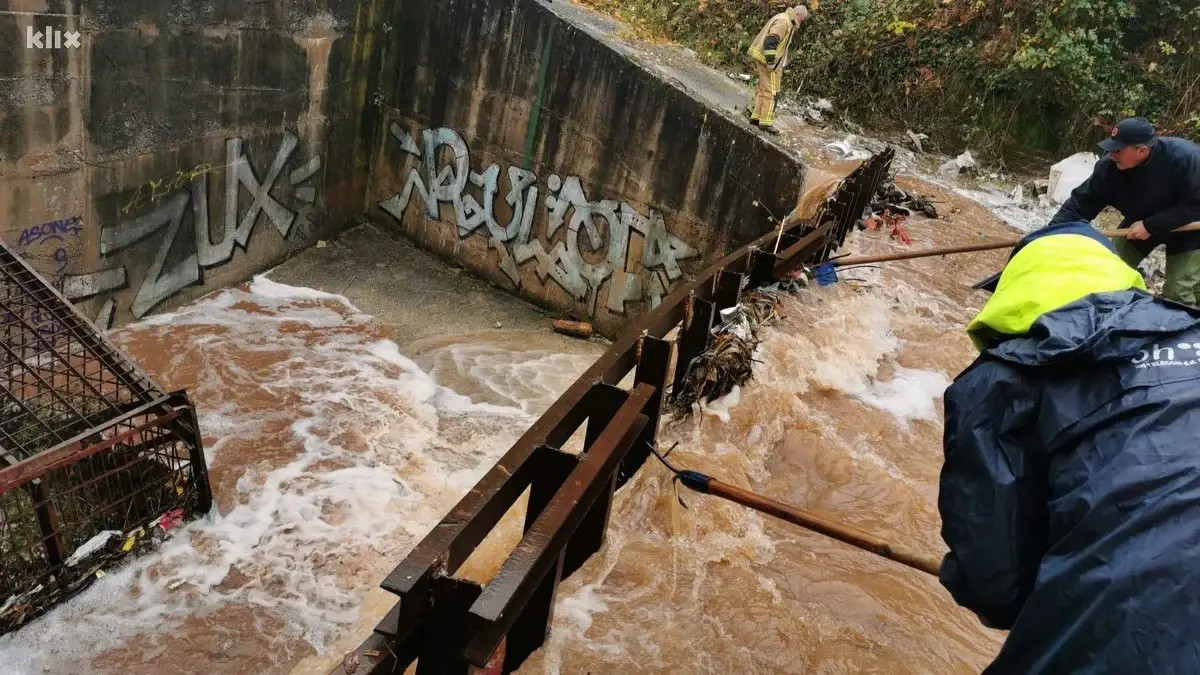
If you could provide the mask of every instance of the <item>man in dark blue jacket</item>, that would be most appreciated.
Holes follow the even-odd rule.
[[[1187,139],[1157,136],[1154,128],[1144,117],[1122,120],[1112,131],[1112,136],[1099,145],[1108,154],[1096,164],[1092,176],[1077,188],[1052,220],[1051,224],[1093,220],[1105,208],[1111,206],[1120,212],[1124,218],[1119,228],[1131,228],[1129,240],[1116,242],[1118,253],[1126,263],[1135,268],[1159,244],[1166,244],[1167,266],[1163,297],[1200,306],[1200,232],[1169,234],[1174,229],[1200,220],[1200,148]]]
[[[1200,309],[1150,296],[1136,272],[1120,261],[1108,241],[1083,222],[1050,227],[1027,238],[1008,262],[987,305],[968,329],[982,354],[945,392],[945,458],[939,498],[943,537],[950,549],[941,566],[941,581],[959,604],[975,612],[986,626],[1011,631],[987,673],[1142,673],[1158,675],[1200,672]]]

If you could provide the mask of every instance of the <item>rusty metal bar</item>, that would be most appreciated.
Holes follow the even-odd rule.
[[[750,274],[749,287],[754,288],[770,283],[773,277],[775,265],[778,259],[777,256],[767,251],[756,249],[751,253]]]
[[[711,297],[713,277],[723,268],[747,258],[752,247],[766,245],[777,233],[773,231],[724,258],[666,297],[658,308],[644,316],[561,395],[488,472],[458,503],[438,527],[433,529],[384,580],[382,587],[402,597],[425,584],[435,568],[444,568],[452,575],[513,502],[500,507],[491,504],[497,499],[501,502],[516,498],[524,488],[512,496],[508,487],[509,478],[518,472],[539,444],[562,447],[587,415],[579,404],[595,382],[614,384],[620,381],[634,365],[636,344],[643,333],[661,338],[680,321],[684,313],[683,301],[692,295],[704,300]]]
[[[568,545],[565,555],[562,577],[568,578],[583,565],[590,556],[601,548],[605,537],[611,509],[612,490],[616,488],[614,479],[610,488],[601,495],[585,517],[576,534]],[[594,386],[585,438],[585,454],[594,446],[596,441],[628,397],[628,392],[616,386],[605,384],[599,384]]]
[[[47,495],[47,491],[40,481],[32,481],[26,486],[30,497],[34,504],[36,516],[42,536],[42,542],[48,561],[53,568],[61,567],[66,559],[68,554],[59,534],[60,525],[57,512]]]
[[[478,584],[449,577],[437,577],[432,581],[433,604],[431,608],[423,648],[417,660],[416,675],[469,675],[471,666],[463,656],[463,649],[470,637],[469,627],[463,620],[464,613],[479,596],[481,588]]]
[[[184,390],[180,390],[170,393],[167,404],[177,411],[183,411],[183,415],[177,419],[174,429],[189,443],[189,463],[194,483],[198,488],[196,508],[196,513],[207,513],[212,507],[212,495],[206,460],[204,453],[201,433],[195,408]]]
[[[805,251],[812,248],[814,244],[824,244],[834,228],[835,222],[827,221],[798,240],[779,255],[780,260],[776,264],[775,272],[777,276],[793,269],[808,261],[801,254]]]
[[[543,644],[549,631],[552,619],[557,585],[563,574],[563,561],[570,546],[570,542],[560,555],[554,571],[543,579],[530,599],[520,611],[507,635],[506,662],[518,665]],[[546,446],[540,446],[534,458],[541,467],[531,487],[523,532],[529,532],[579,463],[580,458]],[[610,385],[595,385],[597,390]],[[597,508],[598,504],[593,506],[589,514]]]
[[[563,576],[565,552],[559,554],[551,571],[543,578],[518,614],[506,636],[502,638],[502,642],[506,641],[505,672],[515,671],[531,655],[544,644],[551,628],[557,596],[557,587]]]
[[[678,392],[681,388],[692,360],[706,349],[709,340],[715,314],[713,304],[697,297],[692,304],[691,320],[689,324],[682,332],[679,338],[676,362],[672,388],[672,392]]]
[[[505,636],[500,639],[506,648],[503,672],[510,673],[519,669],[526,659],[544,644],[551,630],[557,594],[558,585],[563,578],[565,551],[556,557],[552,568],[541,581]],[[495,654],[494,649],[484,661],[484,665]]]
[[[528,531],[578,464],[579,458],[552,447],[543,445],[537,448],[531,461],[535,468],[525,515],[524,532]]]
[[[64,443],[58,447],[27,460],[23,460],[12,466],[0,470],[0,495],[50,471],[64,467],[126,441],[147,430],[165,425],[179,416],[179,411],[171,410],[150,421],[118,434],[104,441],[84,447],[81,440]],[[131,413],[107,425],[103,428],[109,428],[115,424],[144,413]],[[95,436],[99,430],[88,430],[86,437]]]
[[[713,300],[714,309],[718,317],[722,311],[737,305],[744,279],[744,274],[726,271],[719,274]]]
[[[672,343],[656,338],[645,336],[642,343],[641,355],[635,376],[635,386],[645,384],[655,387],[655,394],[648,402],[644,410],[649,422],[633,446],[626,454],[618,471],[615,489],[623,486],[641,467],[650,455],[650,449],[655,444],[663,400],[663,394],[671,363]]]
[[[471,615],[484,623],[467,648],[467,658],[477,666],[484,666],[516,619],[516,609],[524,605],[540,583],[558,562],[567,544],[583,517],[599,495],[606,479],[615,473],[625,453],[648,423],[644,410],[657,391],[651,385],[641,384],[636,386],[613,420],[597,440],[594,446],[522,539],[495,577],[471,607]]]

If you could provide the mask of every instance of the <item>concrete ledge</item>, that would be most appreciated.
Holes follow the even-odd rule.
[[[394,77],[381,93],[386,108],[375,137],[377,156],[372,168],[371,203],[378,217],[392,218],[400,229],[427,247],[530,299],[590,318],[611,336],[653,306],[688,275],[772,227],[768,212],[781,217],[793,208],[804,168],[795,157],[628,58],[610,44],[536,0],[445,1],[396,0],[380,68]]]

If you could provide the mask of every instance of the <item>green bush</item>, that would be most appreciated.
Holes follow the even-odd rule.
[[[1060,154],[1091,146],[1119,118],[1136,115],[1150,117],[1163,132],[1200,139],[1200,54],[1195,43],[1200,34],[1200,4],[1192,0],[1000,0],[824,0],[796,35],[783,89],[828,98],[849,118],[877,131],[892,132],[908,128],[930,134],[933,149],[956,153],[967,147],[988,156],[1012,156],[1031,150]],[[588,4],[621,17],[642,31],[681,42],[715,65],[745,64],[745,50],[766,19],[789,6],[756,0],[583,0]]]

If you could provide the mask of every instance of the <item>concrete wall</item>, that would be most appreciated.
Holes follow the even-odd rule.
[[[350,216],[367,211],[433,249],[536,302],[592,318],[603,332],[615,334],[693,272],[771,227],[758,199],[775,215],[790,212],[803,170],[796,160],[642,68],[534,0],[214,0],[206,3],[153,0],[9,0],[0,19],[0,238],[43,272],[103,328],[122,324],[248,278],[334,231]],[[79,44],[26,48],[29,28],[43,35],[79,31]]]
[[[728,120],[559,17],[535,0],[389,0],[379,55],[380,85],[370,197],[374,216],[394,224],[426,246],[537,302],[591,317],[610,336],[655,304],[690,271],[695,271],[771,228],[766,211],[753,203],[763,197],[770,211],[781,216],[792,210],[801,180],[801,164],[744,127]]]
[[[103,327],[118,325],[243,280],[330,232],[346,217],[364,210],[368,152],[363,114],[372,81],[370,63],[381,2],[341,0],[169,2],[155,0],[9,0],[0,12],[0,238],[48,277]],[[46,30],[80,33],[79,47],[67,47],[67,38],[41,49],[27,47],[28,27],[46,36]]]

